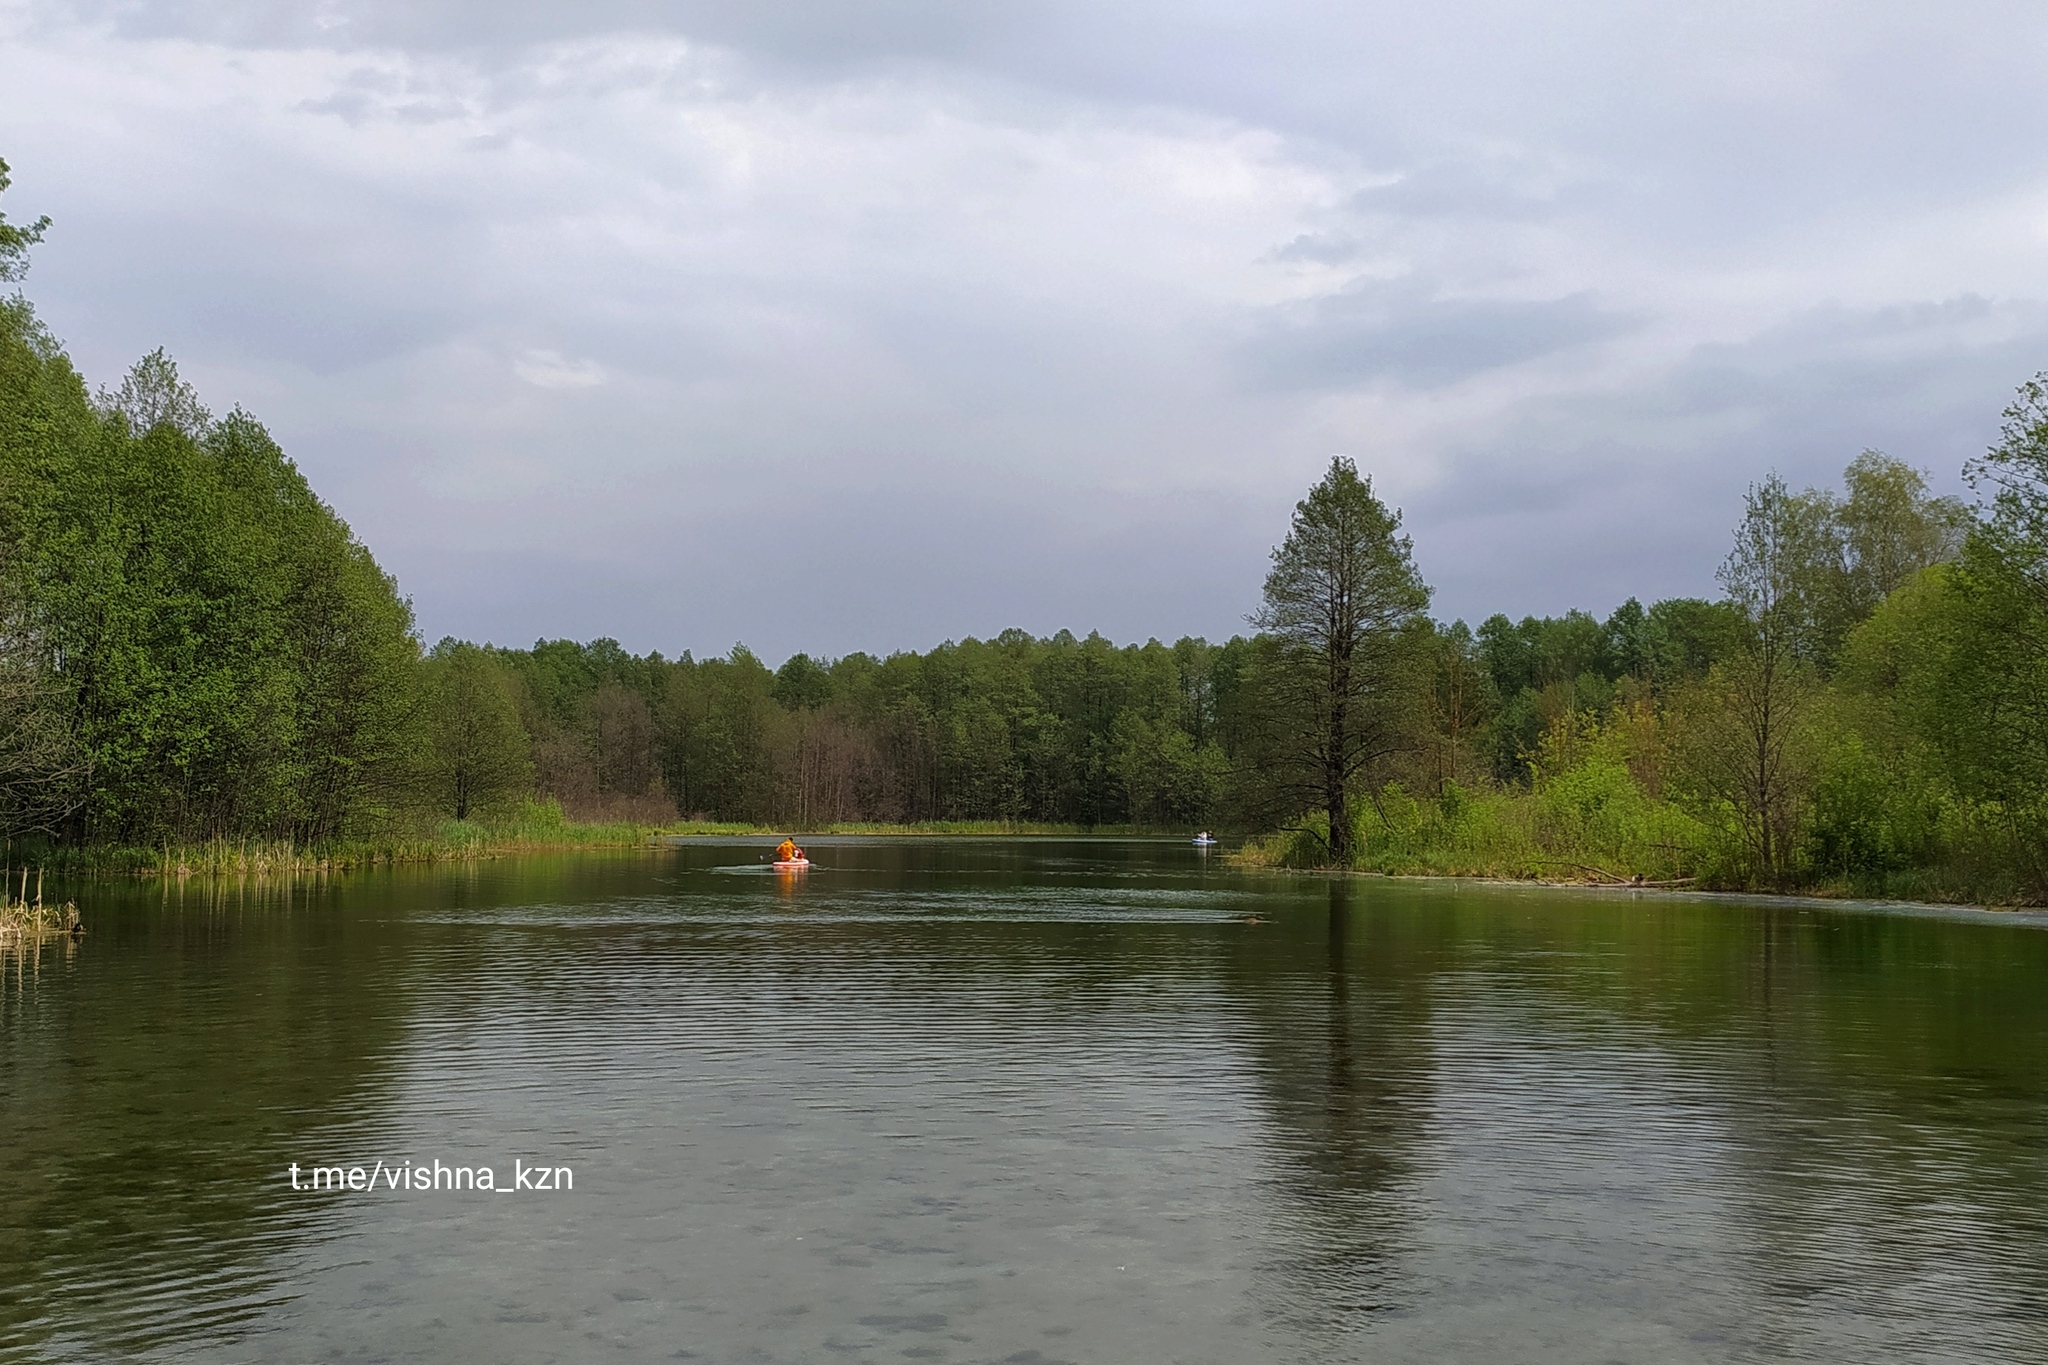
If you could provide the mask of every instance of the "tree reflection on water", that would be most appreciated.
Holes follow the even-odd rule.
[[[1341,877],[1329,883],[1326,916],[1280,919],[1245,937],[1230,974],[1256,1027],[1250,1043],[1271,1124],[1272,1192],[1269,1239],[1256,1274],[1254,1297],[1275,1324],[1312,1332],[1349,1329],[1412,1303],[1413,1285],[1403,1263],[1415,1234],[1414,1182],[1432,1100],[1430,1045],[1430,946],[1400,920],[1357,916],[1358,888]]]

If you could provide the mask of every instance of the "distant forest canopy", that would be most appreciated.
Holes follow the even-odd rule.
[[[507,755],[475,789],[501,798],[529,783],[576,815],[820,823],[983,820],[1177,828],[1209,824],[1262,829],[1299,811],[1261,775],[1261,644],[1252,637],[1118,646],[1098,635],[1037,637],[1013,630],[881,658],[860,652],[829,661],[798,653],[773,670],[741,645],[722,658],[631,656],[614,641],[542,641],[530,649],[501,649],[444,639],[428,653],[427,671],[490,698],[492,738],[475,741],[476,770],[487,752]],[[1632,600],[1603,622],[1581,611],[1557,618],[1489,619],[1476,634],[1462,624],[1418,623],[1412,646],[1438,677],[1439,708],[1418,693],[1413,753],[1385,768],[1434,789],[1445,780],[1527,782],[1527,755],[1559,715],[1603,708],[1632,681],[1668,685],[1704,674],[1729,646],[1740,618],[1727,605],[1677,598],[1645,609]]]
[[[1850,461],[1840,488],[1795,490],[1768,476],[1739,507],[1720,600],[1627,601],[1611,613],[1437,622],[1394,512],[1343,459],[1298,507],[1248,635],[1139,645],[1011,630],[915,653],[764,662],[739,645],[719,659],[629,654],[615,642],[541,641],[528,650],[417,638],[409,601],[249,413],[211,414],[161,350],[139,361],[117,390],[91,392],[25,298],[0,301],[0,832],[73,844],[147,846],[247,838],[311,842],[482,819],[550,800],[573,817],[669,822],[681,817],[780,824],[983,820],[1275,832],[1247,853],[1270,862],[1527,875],[1560,865],[1753,887],[1834,884],[1908,894],[2042,900],[2048,878],[2048,386],[2023,385],[1997,446],[1965,469],[1984,505],[1932,496],[1920,471],[1874,451]],[[18,280],[44,226],[0,218],[0,279]],[[1333,583],[1354,615],[1340,648],[1317,615]]]

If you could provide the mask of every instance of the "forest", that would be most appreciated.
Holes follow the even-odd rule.
[[[1869,450],[1848,462],[1839,487],[1796,490],[1766,475],[1731,514],[1721,596],[1478,623],[1435,620],[1398,516],[1342,458],[1300,504],[1245,635],[1136,644],[1011,630],[916,652],[764,661],[740,644],[719,657],[632,655],[613,641],[541,640],[529,648],[418,638],[409,600],[253,415],[211,413],[162,350],[143,358],[115,389],[91,390],[22,293],[0,301],[0,833],[65,849],[158,848],[253,840],[305,848],[522,821],[734,822],[809,830],[858,823],[1232,830],[1249,864],[1808,890],[2004,903],[2048,900],[2048,376],[2021,386],[1998,444],[1964,469],[1978,503],[1932,495],[1924,471]],[[0,218],[0,280],[19,281],[43,226]]]

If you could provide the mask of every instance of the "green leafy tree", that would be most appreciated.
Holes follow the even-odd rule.
[[[1649,614],[1633,595],[1614,610],[1602,626],[1606,656],[1614,677],[1633,677],[1647,683],[1653,682],[1655,675],[1655,650]]]
[[[765,819],[771,807],[772,753],[769,742],[776,707],[772,694],[774,674],[744,645],[735,645],[725,659],[712,658],[673,669],[666,685],[661,718],[666,786],[680,810],[728,819]]]
[[[1888,595],[1922,568],[1955,560],[1972,521],[1968,509],[1956,498],[1931,496],[1923,473],[1880,452],[1866,450],[1844,469],[1844,494],[1811,487],[1795,494],[1773,476],[1774,554],[1782,596],[1778,608],[1793,656],[1825,673],[1831,672],[1845,637]]]
[[[776,672],[772,693],[778,703],[788,710],[821,708],[832,698],[832,680],[830,672],[807,654],[801,653],[789,657]]]
[[[1979,569],[1995,568],[2048,612],[2048,371],[2022,384],[2015,401],[2006,408],[2000,442],[1966,467],[1965,474],[1974,489],[1992,492],[1989,520],[1978,536]]]
[[[62,351],[19,298],[0,304],[0,556],[8,563],[16,680],[32,678],[45,699],[34,713],[44,741],[60,733],[70,753],[61,766],[76,779],[60,830],[67,839],[145,842],[218,836],[321,837],[370,818],[404,766],[416,652],[409,608],[386,575],[253,419],[240,412],[214,423],[161,352],[136,369],[123,391],[160,398],[149,421],[94,404]]]
[[[1484,657],[1470,628],[1461,619],[1446,626],[1429,626],[1424,643],[1431,683],[1425,696],[1427,720],[1421,777],[1433,794],[1441,798],[1448,786],[1477,780],[1483,765],[1479,751],[1488,725],[1500,709],[1498,695]]]
[[[1543,735],[1554,725],[1582,713],[1597,714],[1613,700],[1613,681],[1622,670],[1615,655],[1615,630],[1580,609],[1557,618],[1526,617],[1517,624],[1499,613],[1482,623],[1475,642],[1500,703],[1493,711],[1490,740],[1495,775],[1503,781],[1527,782],[1530,759]]]
[[[1894,630],[1909,643],[1892,675],[1917,730],[1934,738],[1959,789],[1991,803],[2006,830],[2021,876],[2036,897],[2048,896],[2048,372],[2027,381],[2005,411],[2001,440],[1964,470],[1973,487],[1991,494],[1987,518],[1967,536],[1959,563],[1915,599],[1914,630]]]
[[[1853,622],[1859,622],[1916,574],[1931,566],[1956,560],[1973,521],[1969,508],[1958,498],[1931,496],[1923,473],[1878,451],[1865,450],[1844,471],[1845,496],[1837,509],[1847,556],[1848,609]]]
[[[284,549],[256,491],[183,432],[165,424],[133,437],[124,426],[110,424],[56,491],[41,549],[40,593],[68,691],[72,724],[95,773],[91,800],[79,812],[81,836],[137,843],[290,830],[293,680],[283,646],[283,618],[289,607],[278,562]]]
[[[275,602],[275,659],[288,700],[283,755],[275,761],[285,785],[279,830],[303,841],[387,821],[404,801],[407,769],[416,743],[415,685],[420,656],[410,605],[341,518],[313,492],[302,475],[257,420],[238,409],[208,428],[203,449],[246,508],[249,520],[264,541]]]
[[[196,441],[203,440],[214,422],[195,389],[181,378],[175,362],[161,346],[140,359],[125,376],[119,391],[104,397],[100,406],[126,424],[132,435],[143,438],[164,425]]]
[[[1924,569],[1893,590],[1846,639],[1833,683],[1842,723],[1823,757],[1809,838],[1815,869],[1852,879],[1876,877],[1915,865],[1934,866],[1954,851],[1945,845],[1944,817],[1961,813],[2000,787],[1987,773],[1986,729],[1980,714],[1998,699],[1984,696],[1983,651],[1972,642],[1973,628],[1957,565],[1937,564]]]
[[[51,831],[82,800],[86,766],[63,712],[61,685],[34,591],[36,560],[27,550],[46,504],[50,478],[69,465],[75,445],[94,433],[80,382],[54,341],[36,322],[27,302],[18,295],[0,302],[0,831],[11,836],[33,830]],[[26,273],[28,248],[41,240],[49,218],[17,225],[0,212],[0,282],[19,281]],[[0,159],[0,194],[10,186],[9,167]]]
[[[57,681],[47,647],[27,606],[26,595],[11,578],[9,559],[0,557],[0,832],[11,837],[34,831],[53,833],[77,803],[88,771],[65,723]]]
[[[1644,623],[1650,670],[1647,680],[1658,689],[1668,688],[1706,675],[1714,665],[1735,657],[1746,631],[1741,610],[1731,603],[1694,598],[1663,599],[1650,607]]]
[[[1341,865],[1350,859],[1352,838],[1349,805],[1354,785],[1370,764],[1407,744],[1406,721],[1416,698],[1409,695],[1408,626],[1427,609],[1430,593],[1413,564],[1411,540],[1399,532],[1399,514],[1387,508],[1348,458],[1336,457],[1325,476],[1297,506],[1288,536],[1274,552],[1261,609],[1251,619],[1274,643],[1266,680],[1274,720],[1275,760],[1292,771],[1294,787],[1313,794],[1328,819],[1330,858]]]
[[[660,801],[660,772],[657,726],[650,707],[637,690],[620,681],[609,681],[599,687],[588,703],[591,749],[596,765],[596,791],[601,800]]]
[[[1695,776],[1703,790],[1721,799],[1734,814],[1757,876],[1769,883],[1782,882],[1788,874],[1801,801],[1808,783],[1805,720],[1814,695],[1807,657],[1814,618],[1813,569],[1817,531],[1812,500],[1791,493],[1774,474],[1748,491],[1744,518],[1718,576],[1745,624],[1738,655],[1711,672],[1705,686],[1694,694],[1691,752]]]
[[[1155,826],[1195,825],[1205,823],[1217,806],[1228,771],[1227,760],[1215,745],[1198,746],[1186,731],[1173,724],[1154,724],[1134,709],[1121,714],[1113,728],[1111,767],[1127,796],[1130,823]]]
[[[430,742],[425,776],[431,804],[459,821],[527,787],[532,774],[527,735],[519,719],[513,676],[485,648],[447,638],[426,658],[424,690]]]
[[[9,224],[4,213],[0,213],[0,282],[20,281],[25,275],[28,267],[28,249],[41,241],[51,221],[46,215],[26,224]],[[11,183],[8,164],[0,159],[0,193],[4,193]]]
[[[367,814],[365,798],[390,788],[404,755],[410,671],[417,656],[409,611],[391,581],[253,420],[239,413],[198,440],[172,422],[159,422],[137,436],[124,421],[103,421],[72,467],[55,480],[37,582],[76,733],[93,768],[92,798],[80,811],[79,836],[137,842],[244,834],[317,838],[335,834]]]

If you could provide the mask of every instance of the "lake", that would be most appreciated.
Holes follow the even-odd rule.
[[[90,933],[0,958],[0,1359],[17,1360],[947,1362],[1412,1362],[2033,1361],[2048,1359],[2048,924],[2042,917],[1415,881],[1239,873],[1180,841],[815,839],[803,877],[767,871],[768,840],[693,841],[642,853],[543,857],[268,881],[77,886]]]

